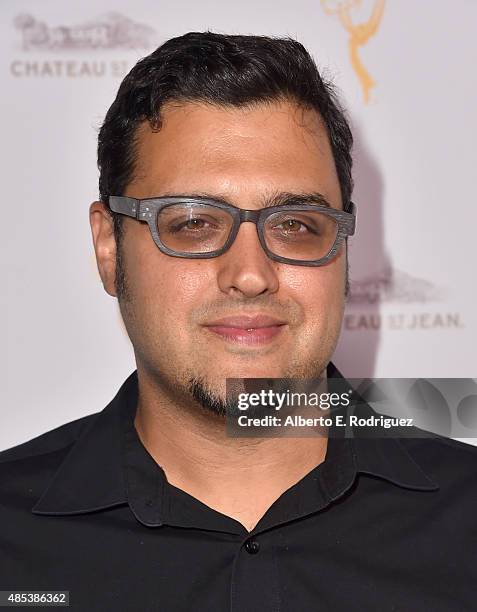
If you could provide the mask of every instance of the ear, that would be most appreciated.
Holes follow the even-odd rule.
[[[114,233],[113,220],[108,208],[103,202],[96,201],[91,204],[89,211],[89,217],[98,269],[105,291],[113,297],[117,297],[115,286],[116,262],[116,243]]]

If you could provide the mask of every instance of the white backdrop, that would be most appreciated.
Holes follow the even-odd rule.
[[[357,235],[349,241],[352,294],[334,361],[347,377],[477,377],[474,347],[477,329],[475,275],[474,198],[477,77],[475,71],[477,4],[474,0],[328,0],[243,0],[239,2],[160,0],[85,0],[76,4],[53,0],[3,0],[1,7],[0,67],[2,114],[3,223],[2,260],[7,295],[2,304],[4,327],[0,449],[12,446],[70,420],[103,409],[135,366],[132,350],[121,323],[116,301],[104,292],[95,265],[88,218],[88,205],[97,198],[96,133],[122,78],[135,62],[167,39],[191,30],[209,29],[226,33],[291,35],[306,45],[326,74],[334,76],[350,114],[355,140],[355,201],[358,207]]]

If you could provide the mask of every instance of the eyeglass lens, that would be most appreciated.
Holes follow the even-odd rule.
[[[163,208],[158,215],[157,222],[158,233],[163,244],[173,251],[195,254],[217,251],[223,247],[229,236],[233,226],[233,217],[228,211],[207,204],[193,203],[177,203]],[[326,256],[334,244],[338,231],[338,224],[335,219],[323,212],[306,210],[278,211],[267,217],[264,226],[264,239],[267,247],[272,253],[287,258],[308,261],[317,260]]]

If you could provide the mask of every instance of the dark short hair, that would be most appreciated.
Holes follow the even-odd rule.
[[[138,125],[147,119],[154,129],[160,129],[160,109],[167,101],[200,101],[217,105],[237,107],[288,98],[304,108],[316,109],[326,126],[338,176],[344,210],[348,210],[353,187],[351,151],[353,140],[349,125],[332,84],[321,77],[315,63],[303,45],[294,39],[247,35],[227,35],[207,31],[189,33],[168,40],[149,55],[138,61],[124,79],[99,131],[98,144],[99,189],[101,201],[107,204],[109,195],[121,195],[132,180],[135,166],[135,137]],[[121,215],[112,212],[116,239],[121,236]]]

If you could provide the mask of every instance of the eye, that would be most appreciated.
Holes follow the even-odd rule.
[[[294,219],[291,219],[287,220],[280,225],[284,225],[284,229],[292,231],[299,231],[301,227],[306,228],[306,226],[302,223],[301,222]]]
[[[202,228],[206,222],[202,219],[189,219],[189,220],[182,224],[181,225],[182,227],[186,227],[188,229],[193,229]]]
[[[272,230],[282,231],[289,234],[305,234],[309,233],[318,234],[317,229],[306,223],[300,220],[294,218],[290,218],[280,221],[279,223],[273,224]]]
[[[197,230],[201,230],[211,225],[203,219],[197,218],[192,218],[186,220],[182,222],[176,223],[171,226],[170,231],[175,232],[179,232],[184,229],[191,231]]]

